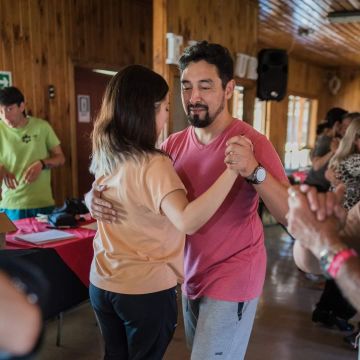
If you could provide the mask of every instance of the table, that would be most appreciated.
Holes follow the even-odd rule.
[[[34,233],[46,230],[47,224],[37,222],[34,217],[15,221],[15,225],[19,228],[17,232],[7,235],[6,240],[6,248],[0,251],[0,262],[2,257],[19,257],[39,267],[47,278],[50,284],[49,300],[45,310],[44,318],[47,319],[54,317],[87,299],[88,299],[89,271],[93,255],[92,241],[96,231],[79,227],[74,229],[67,229],[66,231],[74,234],[77,238],[45,243],[36,245],[15,239],[16,234],[23,233]]]

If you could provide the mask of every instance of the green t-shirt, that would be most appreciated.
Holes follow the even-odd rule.
[[[44,120],[32,117],[28,117],[28,124],[22,128],[10,128],[4,122],[0,120],[0,164],[4,165],[7,170],[14,174],[19,184],[16,189],[8,189],[3,181],[2,187],[2,201],[0,201],[0,207],[8,209],[28,209],[44,207],[54,205],[54,201],[51,189],[51,174],[49,170],[43,170],[40,174],[36,181],[30,184],[26,184],[22,178],[25,171],[31,164],[38,160],[48,158],[50,154],[51,149],[60,144],[60,142],[52,128],[48,122]]]

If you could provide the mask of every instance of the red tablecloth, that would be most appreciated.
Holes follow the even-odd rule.
[[[69,239],[49,242],[41,244],[33,244],[25,241],[15,240],[15,236],[18,234],[34,233],[49,230],[45,227],[49,224],[39,222],[34,218],[26,218],[14,222],[18,229],[19,230],[6,236],[6,249],[13,249],[38,248],[53,248],[67,265],[80,279],[87,287],[89,284],[89,276],[90,266],[93,256],[93,250],[92,241],[96,232],[95,230],[84,229],[80,227],[72,229],[66,229],[65,231],[74,234],[74,239]]]

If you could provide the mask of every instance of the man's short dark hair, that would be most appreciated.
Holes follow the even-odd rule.
[[[344,115],[343,114],[342,120],[346,120],[345,119],[349,120],[353,121],[351,120],[356,120],[360,118],[360,112],[349,112]]]
[[[343,109],[338,107],[333,107],[335,108],[331,108],[327,113],[325,118],[331,128],[333,127],[336,122],[342,122],[342,121],[344,117],[348,112],[347,111]]]
[[[322,134],[325,130],[326,129],[327,129],[331,128],[328,122],[322,122],[317,125],[316,131],[316,135],[318,135]]]
[[[213,43],[209,43],[206,41],[202,41],[185,49],[184,52],[179,61],[179,67],[182,73],[191,62],[198,62],[202,60],[206,61],[208,63],[216,66],[219,76],[222,82],[222,86],[225,90],[226,85],[229,81],[233,79],[234,75],[234,63],[231,55],[228,49],[218,44]]]
[[[7,87],[0,90],[0,105],[6,106],[14,104],[20,105],[24,100],[24,96],[18,88],[14,87]]]

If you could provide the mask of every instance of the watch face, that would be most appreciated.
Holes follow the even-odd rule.
[[[256,181],[260,182],[260,183],[264,181],[266,176],[266,171],[263,167],[259,167],[256,172]]]

